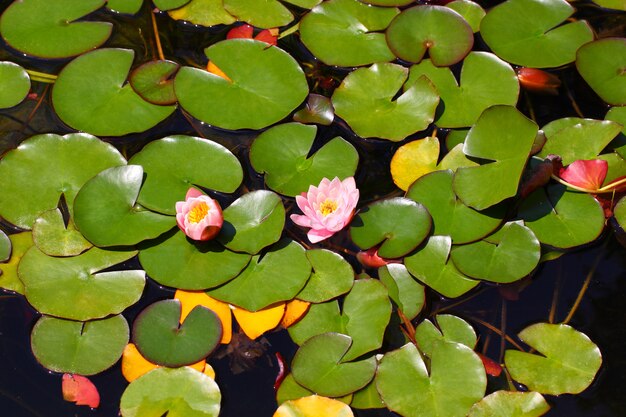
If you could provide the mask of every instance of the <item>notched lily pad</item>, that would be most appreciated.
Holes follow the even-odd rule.
[[[173,78],[180,67],[180,65],[174,62],[166,60],[160,60],[156,61],[150,61],[138,67],[131,72],[129,80],[132,88],[138,94],[145,100],[153,104],[160,105],[170,105],[176,103],[177,100],[175,95],[173,83]]]
[[[310,277],[302,291],[298,293],[297,298],[306,301],[314,303],[324,302],[350,291],[353,285],[355,273],[351,265],[340,255],[334,252],[324,249],[315,249],[306,251],[307,258],[311,264],[313,269]]]
[[[612,105],[626,105],[626,38],[607,38],[591,42],[578,49],[576,57],[576,66],[581,76],[603,100]]]
[[[44,212],[35,221],[33,225],[33,238],[38,249],[47,255],[52,256],[75,256],[94,246],[89,242],[82,235],[75,227],[71,218],[66,226],[62,213],[59,209],[52,209]]]
[[[334,109],[329,98],[316,94],[310,94],[304,108],[294,113],[293,120],[300,123],[309,124],[331,125],[334,119]]]
[[[392,263],[378,269],[379,280],[387,287],[389,297],[394,301],[400,311],[410,320],[414,319],[420,312],[424,306],[425,302],[425,288],[412,277],[404,265]]]
[[[30,79],[26,71],[20,65],[7,61],[0,61],[0,109],[9,108],[17,105],[25,99],[30,90],[31,84]]]
[[[477,342],[477,337],[475,331],[471,325],[461,318],[453,315],[445,314],[440,314],[435,317],[437,327],[430,320],[426,319],[417,326],[415,331],[415,335],[420,351],[428,357],[432,357],[432,355],[437,343],[441,343],[442,341],[459,343],[473,350]]]

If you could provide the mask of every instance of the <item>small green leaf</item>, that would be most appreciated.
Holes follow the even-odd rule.
[[[351,265],[340,255],[334,252],[324,249],[316,249],[312,250],[307,250],[306,255],[313,268],[311,275],[305,286],[297,296],[298,299],[314,303],[319,303],[324,302],[348,292],[352,288],[355,274]]]
[[[127,14],[133,15],[139,12],[143,4],[143,0],[107,0],[107,8],[118,13]]]
[[[271,28],[284,26],[290,23],[294,17],[290,11],[277,0],[265,0],[261,1],[255,0],[223,0],[224,7],[231,15],[236,16],[238,20],[247,22],[251,25],[261,28]]]
[[[9,108],[17,105],[25,99],[31,87],[30,79],[26,71],[20,66],[12,62],[6,61],[0,61],[0,109]]]
[[[478,32],[480,28],[480,24],[482,20],[486,14],[485,10],[477,3],[473,1],[469,0],[456,0],[446,4],[446,6],[454,10],[458,13],[465,19],[472,29],[474,33]]]
[[[77,231],[71,218],[66,227],[63,216],[59,209],[51,209],[43,212],[40,217],[36,219],[33,225],[33,238],[38,249],[47,255],[52,256],[76,256],[93,246],[90,242],[85,239],[80,232]]]
[[[305,107],[294,113],[293,120],[300,123],[309,124],[331,125],[334,119],[334,109],[332,106],[330,99],[324,96],[316,94],[310,94],[305,105]]]
[[[420,351],[429,357],[432,357],[433,352],[437,344],[443,341],[459,343],[473,350],[477,342],[477,336],[472,326],[464,320],[454,315],[440,314],[435,317],[437,327],[430,320],[426,319],[419,324],[416,329],[415,335]]]
[[[223,4],[223,0],[192,0],[180,8],[168,11],[169,16],[175,20],[182,20],[187,21],[193,24],[208,27],[223,24],[228,25],[234,23],[237,19],[228,13],[225,9]]]
[[[10,239],[3,230],[0,230],[0,263],[6,262],[11,258],[12,250],[12,243]]]
[[[468,417],[500,417],[504,416],[511,417],[538,417],[543,415],[549,411],[550,407],[542,395],[536,392],[513,392],[500,390],[493,393],[485,397],[471,408]]]
[[[170,105],[176,103],[177,99],[174,90],[173,81],[173,77],[180,67],[177,63],[167,60],[159,60],[157,61],[150,61],[143,64],[131,72],[129,80],[132,88],[138,94],[145,100],[153,104],[162,105]]]
[[[424,306],[425,302],[425,288],[411,276],[404,265],[391,263],[378,269],[379,280],[386,286],[390,297],[406,317],[410,320],[414,319],[420,312]]]

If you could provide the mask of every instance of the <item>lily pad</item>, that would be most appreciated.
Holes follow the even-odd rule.
[[[412,200],[400,197],[376,201],[360,211],[357,217],[351,222],[350,235],[355,244],[364,250],[381,244],[378,250],[378,255],[384,258],[399,258],[414,250],[429,234],[432,224],[432,220],[426,208]]]
[[[331,299],[348,292],[352,288],[354,280],[354,271],[351,265],[340,255],[334,252],[323,249],[315,249],[306,251],[307,257],[312,266],[313,270],[310,277],[305,286],[297,295],[298,299],[314,303],[320,303]]]
[[[485,10],[477,3],[473,1],[469,0],[455,0],[445,5],[454,10],[462,16],[470,26],[475,34],[477,32],[480,30],[480,24],[482,20],[486,14]]]
[[[409,272],[420,281],[446,297],[454,298],[464,294],[473,288],[478,285],[478,281],[473,280],[460,273],[451,261],[449,261],[449,256],[452,244],[450,236],[431,236],[425,244],[412,254],[404,258],[404,262]]]
[[[626,197],[623,197],[618,201],[613,210],[614,212],[614,216],[617,221],[622,228],[622,229],[626,230]]]
[[[173,77],[180,67],[180,65],[174,62],[166,60],[160,60],[156,61],[150,61],[140,66],[131,72],[129,80],[132,88],[138,94],[145,100],[153,104],[162,105],[170,105],[176,103],[177,100],[175,95],[173,83]]]
[[[311,266],[305,255],[305,250],[300,244],[287,239],[283,239],[270,248],[263,256],[259,255],[253,256],[249,264],[235,279],[216,289],[208,292],[210,296],[222,301],[238,306],[250,311],[257,311],[277,302],[293,299],[304,286],[311,273]]]
[[[223,0],[225,10],[232,15],[237,17],[239,21],[244,21],[254,26],[261,28],[271,28],[284,26],[290,23],[294,17],[290,11],[277,0],[266,0],[262,1],[254,0]]]
[[[75,129],[96,135],[119,136],[147,130],[161,122],[175,110],[175,106],[161,106],[152,104],[142,99],[126,81],[133,62],[134,54],[133,50],[123,49],[104,48],[81,55],[63,68],[54,84],[52,95],[52,101],[56,112],[63,122]],[[98,82],[94,83],[95,78]]]
[[[24,294],[24,285],[18,276],[17,269],[21,260],[24,255],[34,244],[31,232],[23,232],[10,235],[11,250],[10,254],[11,256],[7,262],[0,263],[0,270],[2,273],[0,276],[0,288],[7,290],[16,292],[20,294]]]
[[[388,47],[384,34],[379,32],[386,29],[395,16],[400,12],[397,8],[390,8],[370,6],[356,0],[329,0],[312,9],[300,22],[300,34],[303,43],[315,56],[327,65],[332,65],[348,67],[368,65],[378,62],[386,62],[394,60],[394,55]]]
[[[591,42],[583,46],[577,51],[576,60],[576,66],[581,76],[603,100],[612,105],[626,105],[626,74],[623,72],[626,67],[626,38],[607,38]]]
[[[536,392],[513,392],[500,390],[493,393],[485,397],[471,408],[468,417],[498,417],[502,416],[515,417],[538,417],[543,415],[549,411],[550,407],[542,395]]]
[[[182,20],[187,21],[193,24],[208,27],[223,24],[228,25],[234,23],[237,19],[231,15],[224,9],[223,0],[192,0],[180,8],[168,11],[169,16],[175,20]]]
[[[414,319],[423,309],[425,302],[425,289],[420,283],[416,282],[409,273],[404,265],[391,263],[378,269],[379,280],[387,287],[389,297],[394,301],[400,311],[410,320]]]
[[[0,19],[0,32],[7,43],[13,48],[30,55],[42,58],[65,58],[75,56],[96,48],[103,44],[110,37],[113,25],[109,22],[75,21],[106,5],[106,0],[59,0],[52,2],[45,0],[22,0],[15,1],[5,10]]]
[[[230,39],[215,44],[205,49],[206,55],[229,79],[196,68],[186,67],[181,68],[175,78],[175,90],[181,106],[193,116],[207,123],[221,128],[234,130],[247,128],[260,129],[279,121],[301,104],[308,94],[308,88],[304,73],[294,58],[278,47],[270,47],[264,42],[247,39]]]
[[[143,168],[137,164],[111,168],[101,172],[86,183],[78,193],[74,202],[75,224],[82,234],[95,245],[102,246],[134,245],[144,240],[157,237],[175,226],[175,218],[150,211],[137,204],[137,199],[143,179]]]
[[[31,84],[30,79],[26,71],[20,65],[7,61],[0,61],[0,109],[9,108],[15,106],[24,100],[30,90]]]
[[[489,52],[471,52],[464,60],[459,83],[449,68],[437,68],[431,59],[424,60],[420,63],[411,67],[409,79],[405,85],[405,89],[411,86],[414,81],[425,75],[435,86],[440,96],[440,102],[435,123],[438,127],[451,128],[456,128],[472,126],[478,119],[482,112],[489,107],[497,104],[515,106],[518,100],[519,84],[516,73],[509,64]]]
[[[300,123],[309,124],[331,125],[334,119],[334,109],[332,106],[330,99],[324,96],[316,94],[310,94],[304,108],[294,113],[293,120]]]
[[[540,323],[529,326],[518,334],[519,338],[543,356],[508,349],[505,354],[505,364],[513,379],[526,385],[530,390],[539,392],[544,394],[559,395],[566,393],[579,393],[588,387],[592,382],[602,363],[601,353],[597,346],[584,334],[565,324],[557,324]]]
[[[232,193],[239,187],[243,178],[243,171],[240,163],[230,150],[216,142],[196,137],[181,135],[175,135],[151,142],[131,158],[129,163],[142,166],[146,175],[138,199],[138,203],[145,207],[158,212],[172,215],[176,214],[175,203],[179,201],[184,201],[188,189],[192,186],[199,186],[221,192]]]
[[[311,9],[323,1],[321,0],[283,0],[284,2],[292,4],[305,9]]]
[[[124,14],[128,14],[132,15],[137,14],[140,10],[143,4],[143,0],[107,0],[106,5],[107,9],[111,10],[118,13]]]
[[[250,255],[241,253],[232,252],[213,241],[201,242],[195,242],[188,239],[182,231],[176,230],[164,235],[155,241],[144,244],[140,249],[139,260],[148,275],[160,284],[171,287],[189,290],[198,290],[215,287],[229,281],[240,273],[250,260]]]
[[[470,130],[466,139],[463,150],[466,156],[488,160],[488,163],[474,167],[464,167],[457,169],[453,179],[453,188],[455,193],[465,204],[478,210],[482,210],[513,196],[517,193],[518,185],[538,130],[537,125],[527,118],[514,107],[498,105],[491,107],[483,112],[476,123]]]
[[[168,10],[177,9],[187,4],[191,0],[152,0],[155,6],[160,10],[166,11]]]
[[[376,359],[373,357],[356,362],[344,362],[344,357],[352,343],[352,339],[348,336],[336,333],[325,333],[313,337],[303,344],[296,353],[292,363],[292,374],[297,383],[321,395],[332,397],[338,397],[349,394],[364,387],[373,379],[376,369]]]
[[[203,306],[195,306],[182,322],[181,319],[181,304],[179,300],[174,299],[155,302],[143,310],[135,320],[133,326],[133,342],[141,354],[150,361],[159,365],[170,367],[176,367],[193,364],[208,356],[218,345],[222,336],[222,325],[218,316],[211,310]]]
[[[33,238],[38,249],[47,255],[52,256],[76,256],[93,246],[90,242],[85,239],[80,232],[77,231],[71,219],[66,226],[62,214],[59,209],[54,209],[43,212],[33,225]]]
[[[405,10],[394,19],[387,29],[386,34],[387,43],[396,56],[406,61],[417,63],[421,61],[427,51],[432,62],[437,66],[450,66],[462,60],[472,48],[474,41],[473,31],[471,27],[459,13],[448,7],[433,5],[420,5]]]
[[[429,371],[416,347],[410,343],[397,350],[385,354],[379,365],[376,378],[376,384],[381,397],[388,408],[404,417],[433,416],[441,417],[448,416],[465,416],[474,403],[483,398],[486,389],[487,379],[482,361],[471,349],[458,343],[440,342],[434,346],[431,358]]]
[[[624,0],[593,0],[594,2],[595,3],[604,8],[614,9],[617,10],[626,11],[626,1]]]
[[[394,183],[401,189],[405,191],[419,178],[426,174],[437,170],[437,166],[440,150],[440,146],[438,138],[433,136],[429,136],[424,138],[418,139],[405,144],[398,148],[391,159],[390,170]]]
[[[566,0],[557,0],[548,2],[541,0],[508,0],[489,10],[481,23],[480,32],[483,39],[492,51],[501,58],[508,62],[527,67],[537,68],[558,67],[573,62],[576,58],[576,51],[583,45],[593,40],[594,35],[588,23],[583,20],[562,24],[576,11]]]
[[[129,328],[125,318],[119,314],[106,319],[83,322],[73,321],[44,316],[39,319],[33,328],[31,335],[31,347],[34,355],[41,364],[48,369],[55,372],[77,374],[87,376],[99,373],[113,366],[119,359],[129,339]]]
[[[347,122],[356,134],[364,138],[373,137],[395,141],[400,141],[412,134],[425,129],[433,121],[435,110],[439,102],[439,97],[433,85],[425,77],[417,80],[398,97],[396,97],[408,77],[408,70],[400,65],[385,63],[372,65],[368,68],[361,68],[354,71],[347,76],[333,94],[332,101],[336,114]]]
[[[332,139],[313,154],[309,155],[310,151],[315,139],[317,127],[294,123],[287,123],[270,128],[257,137],[250,148],[250,160],[253,167],[257,172],[265,173],[265,180],[268,186],[279,193],[290,196],[294,196],[307,191],[310,185],[319,184],[322,179],[338,177],[342,180],[355,174],[359,159],[357,151],[351,144],[340,137]]]
[[[57,208],[60,197],[64,196],[70,211],[76,194],[86,181],[106,168],[123,165],[127,162],[114,147],[89,134],[70,134],[63,136],[52,134],[45,134],[31,137],[23,142],[15,149],[8,152],[0,162],[0,199],[0,215],[10,222],[24,229],[30,229],[41,212]],[[80,155],[81,163],[76,163],[76,155]],[[37,173],[36,177],[31,173]]]
[[[6,262],[11,258],[12,250],[12,243],[10,239],[3,230],[0,230],[0,263]]]
[[[120,412],[123,417],[167,416],[172,417],[218,417],[220,409],[221,394],[218,386],[212,378],[189,367],[183,367],[175,369],[157,368],[134,381],[127,387],[122,396],[120,406]]]
[[[32,306],[42,313],[63,318],[82,321],[105,317],[112,314],[118,314],[140,299],[145,285],[145,272],[141,270],[129,270],[102,272],[104,270],[127,260],[136,255],[137,251],[111,251],[94,248],[78,256],[62,258],[48,256],[33,246],[23,257],[18,268],[18,276],[24,284],[26,298]]]
[[[473,350],[477,342],[477,336],[472,326],[464,320],[454,315],[440,314],[435,317],[437,327],[428,319],[421,322],[416,328],[415,335],[420,351],[428,357],[432,357],[433,352],[437,344],[443,341],[459,343]]]
[[[374,379],[365,387],[355,392],[353,395],[352,401],[350,403],[351,408],[360,409],[381,409],[386,407],[381,398],[376,388],[375,379]]]
[[[272,417],[289,417],[293,416],[304,417],[316,417],[320,416],[329,417],[354,417],[350,406],[338,400],[316,395],[311,395],[295,400],[290,400],[280,405]]]

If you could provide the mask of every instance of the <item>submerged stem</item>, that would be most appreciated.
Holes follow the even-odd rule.
[[[525,351],[525,349],[520,346],[517,342],[508,335],[506,334],[501,332],[501,330],[489,323],[482,320],[478,318],[472,317],[467,317],[471,320],[475,321],[479,324],[485,327],[504,338],[519,350],[521,351]]]
[[[152,25],[154,33],[157,49],[159,57],[161,60],[165,60],[165,59],[162,48],[156,19],[154,12],[149,13],[151,14]]]

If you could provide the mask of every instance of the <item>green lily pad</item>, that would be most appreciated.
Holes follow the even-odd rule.
[[[453,188],[455,193],[465,204],[478,210],[482,210],[513,196],[517,193],[518,186],[520,179],[538,130],[537,125],[526,117],[513,106],[492,106],[483,112],[474,126],[470,129],[463,148],[465,154],[470,157],[485,159],[490,162],[474,167],[464,167],[457,169],[453,179]]]
[[[290,23],[294,18],[291,12],[277,0],[266,0],[262,1],[254,0],[223,0],[225,10],[232,15],[237,17],[239,21],[244,21],[254,26],[261,28],[271,28],[284,26]]]
[[[105,169],[86,183],[78,193],[74,202],[75,224],[82,234],[96,246],[108,246],[133,245],[145,240],[157,237],[175,226],[175,218],[150,211],[137,204],[137,199],[143,179],[143,168],[137,164]]]
[[[375,378],[363,388],[355,392],[350,403],[350,407],[354,409],[377,409],[386,408],[385,404],[382,401],[376,387]]]
[[[584,334],[565,324],[558,324],[538,323],[525,328],[518,336],[525,343],[537,351],[540,355],[511,350],[507,350],[505,354],[505,364],[513,379],[524,384],[531,390],[545,394],[558,395],[569,393],[577,394],[587,388],[592,382],[602,363],[601,353],[597,346]]]
[[[24,229],[30,229],[41,212],[57,208],[60,197],[64,196],[71,212],[75,195],[87,180],[106,168],[123,165],[127,162],[114,147],[88,134],[70,134],[63,136],[52,134],[45,134],[31,137],[23,142],[15,149],[8,152],[0,162],[0,204],[0,215],[10,222]],[[80,164],[75,160],[80,155]]]
[[[175,90],[181,106],[193,116],[207,123],[221,128],[234,130],[247,128],[260,129],[279,121],[301,104],[308,94],[308,88],[304,73],[294,58],[278,47],[268,47],[267,43],[248,39],[230,39],[212,45],[205,50],[207,57],[226,74],[230,81],[201,69],[186,67],[180,69],[175,79]],[[220,96],[219,100],[213,99]]]
[[[458,168],[467,167],[478,166],[479,164],[472,160],[467,157],[463,152],[464,144],[460,143],[451,149],[450,149],[441,161],[438,166],[438,170],[451,170],[455,173]]]
[[[229,281],[240,273],[250,260],[250,255],[241,253],[232,252],[213,241],[197,242],[189,240],[182,231],[178,229],[164,235],[155,241],[144,244],[140,249],[139,260],[148,275],[160,284],[174,288],[189,290],[198,290],[215,287]]]
[[[6,262],[10,259],[12,252],[12,244],[10,239],[3,230],[0,230],[0,263]]]
[[[268,186],[279,193],[290,196],[295,196],[307,191],[310,185],[318,185],[323,178],[331,178],[338,177],[342,180],[355,174],[359,159],[357,151],[351,144],[340,137],[332,139],[313,154],[308,156],[315,139],[317,127],[295,123],[288,123],[272,127],[257,137],[250,148],[250,160],[253,167],[257,172],[265,173],[265,180]]]
[[[36,245],[40,251],[49,256],[76,256],[94,246],[83,237],[81,233],[77,231],[71,219],[66,226],[62,214],[59,209],[54,209],[43,212],[33,225],[33,238]]]
[[[381,397],[388,408],[404,417],[417,417],[426,415],[435,417],[454,416],[465,416],[473,404],[483,398],[485,392],[487,380],[483,364],[479,357],[469,347],[456,343],[442,342],[435,345],[431,357],[429,372],[417,348],[410,343],[397,350],[385,354],[379,365],[376,378],[376,384]]]
[[[358,0],[360,1],[367,4],[379,6],[404,6],[409,4],[413,2],[413,0]]]
[[[323,249],[315,249],[306,251],[307,257],[312,266],[312,273],[304,288],[297,295],[298,299],[314,303],[320,303],[337,297],[348,292],[353,286],[355,273],[351,265],[340,255],[334,252]]]
[[[437,68],[430,59],[424,60],[420,63],[411,67],[409,80],[405,85],[405,89],[411,86],[414,81],[425,75],[435,86],[440,96],[440,102],[435,123],[438,127],[451,128],[456,128],[472,126],[478,119],[482,112],[490,106],[499,104],[515,106],[518,100],[519,86],[517,75],[510,65],[489,52],[472,52],[464,59],[461,73],[460,86],[449,67]]]
[[[519,280],[531,273],[538,265],[541,255],[541,250],[539,241],[530,228],[511,222],[504,225],[497,233],[477,242],[454,247],[451,252],[451,259],[460,272],[470,277],[500,283],[509,283]]]
[[[581,76],[603,100],[612,105],[626,105],[626,75],[624,71],[626,67],[626,38],[608,38],[598,40],[587,44],[578,49],[576,57],[576,66]]]
[[[7,262],[0,263],[0,270],[3,274],[0,274],[0,287],[6,290],[13,291],[20,294],[24,294],[24,285],[18,276],[17,269],[21,260],[24,255],[34,244],[31,232],[20,232],[22,233],[13,234],[9,236],[11,244],[11,256]]]
[[[354,71],[347,76],[333,94],[332,101],[336,114],[347,122],[356,134],[364,138],[373,137],[395,141],[400,141],[412,134],[427,128],[434,118],[435,110],[439,102],[439,97],[433,85],[425,77],[417,80],[398,97],[395,96],[408,78],[408,70],[400,65],[385,63],[372,65],[368,68],[361,68]]]
[[[482,38],[493,52],[505,61],[515,64],[533,68],[558,67],[573,62],[576,58],[576,51],[583,45],[593,40],[594,35],[588,23],[583,20],[562,24],[576,11],[566,0],[557,0],[548,2],[541,0],[508,0],[489,10],[481,22],[480,31]]]
[[[550,407],[542,395],[536,392],[513,392],[500,390],[493,393],[485,397],[471,408],[468,417],[499,417],[503,416],[514,417],[538,417],[543,415],[549,411]]]
[[[389,296],[408,319],[412,320],[420,313],[424,306],[425,302],[425,288],[413,279],[403,264],[389,264],[378,269],[379,280],[386,286]]]
[[[620,135],[613,141],[614,151],[619,154],[622,158],[626,158],[626,106],[610,108],[604,119],[616,122],[622,125],[622,131]]]
[[[188,367],[175,368],[177,369],[160,368],[155,369],[135,380],[128,386],[121,397],[120,408],[121,416],[126,417],[166,416],[173,417],[218,417],[220,409],[221,393],[215,381],[203,373]]]
[[[237,19],[231,15],[224,9],[223,0],[192,0],[180,8],[168,11],[169,16],[173,19],[187,21],[193,24],[208,27],[223,24],[228,25],[234,23]]]
[[[315,394],[315,393],[298,384],[290,372],[281,383],[276,393],[276,397],[278,406],[286,401],[290,401]],[[351,393],[345,396],[333,398],[346,404],[351,404],[352,399],[353,397]]]
[[[446,136],[445,141],[446,147],[450,150],[454,148],[459,144],[463,144],[468,133],[470,129],[450,129]]]
[[[255,254],[264,248],[276,242],[280,239],[285,221],[285,210],[281,198],[273,192],[265,190],[257,190],[243,195],[223,211],[224,222],[217,240],[230,250]]]
[[[44,316],[37,321],[31,333],[31,348],[36,359],[46,368],[54,372],[75,374],[87,376],[99,373],[113,366],[119,359],[129,339],[129,327],[124,316],[117,315],[106,319],[81,322],[67,320]]]
[[[356,0],[329,0],[314,8],[300,21],[300,33],[302,42],[316,57],[326,64],[347,67],[369,65],[378,62],[386,62],[394,60],[394,55],[388,47],[384,34],[379,32],[384,30],[399,12],[398,8],[389,8],[370,6]]]
[[[177,9],[184,6],[189,3],[190,0],[153,0],[154,5],[160,10],[166,11],[168,10]]]
[[[324,96],[316,94],[310,94],[304,108],[294,113],[293,120],[300,123],[309,124],[331,125],[334,119],[334,109],[332,106],[330,99]]]
[[[194,307],[181,324],[181,302],[176,299],[157,301],[148,306],[138,315],[133,325],[133,341],[142,355],[149,361],[159,365],[170,367],[176,367],[193,364],[205,358],[216,348],[222,338],[222,324],[216,313],[202,305]]]
[[[452,244],[450,236],[432,236],[427,240],[425,244],[412,254],[404,258],[404,262],[409,272],[420,281],[446,297],[453,298],[459,297],[478,285],[478,281],[470,279],[457,270],[453,263],[449,259]]]
[[[305,9],[311,9],[323,1],[321,0],[283,0],[284,2],[292,4]]]
[[[462,16],[470,26],[475,34],[477,32],[480,30],[480,24],[482,20],[486,14],[485,10],[477,3],[470,0],[455,0],[445,5],[454,10]]]
[[[406,61],[417,63],[421,61],[427,51],[432,62],[437,66],[450,66],[462,60],[471,51],[474,41],[473,30],[461,15],[452,9],[447,7],[434,5],[420,5],[405,10],[394,19],[387,29],[386,34],[387,43],[396,56]]]
[[[342,318],[339,304],[337,300],[320,303],[315,303],[310,306],[306,315],[300,320],[288,328],[291,339],[297,344],[301,345],[312,337],[317,335],[330,332],[348,334],[344,327],[344,321]]]
[[[184,201],[188,189],[193,186],[199,186],[221,192],[232,193],[239,187],[243,178],[243,171],[240,162],[228,149],[216,142],[201,138],[182,135],[175,135],[151,142],[131,158],[129,163],[142,166],[145,172],[146,177],[138,197],[138,203],[147,208],[162,213],[172,215],[176,214],[175,204],[179,201]]]
[[[0,61],[0,109],[9,108],[15,106],[23,101],[26,97],[30,90],[31,84],[30,79],[26,71],[20,65],[7,61]]]
[[[363,208],[352,222],[350,229],[350,235],[354,243],[363,250],[368,249],[380,244],[378,255],[384,258],[399,258],[414,250],[429,234],[432,224],[432,219],[424,206],[406,198],[396,197],[375,202]]]
[[[457,198],[452,189],[453,179],[453,173],[449,170],[444,170],[431,173],[420,178],[407,191],[406,197],[425,206],[433,218],[433,235],[448,235],[456,245],[470,242],[480,239],[495,230],[501,224],[504,213],[497,213],[493,210],[485,212],[480,212],[467,206]]]
[[[136,255],[137,251],[111,251],[94,248],[78,256],[62,258],[47,256],[34,246],[23,257],[18,268],[18,275],[24,285],[26,298],[32,306],[42,313],[62,318],[82,321],[100,318],[119,313],[140,299],[145,285],[145,272],[141,270],[129,270],[102,272],[104,270],[127,260]]]
[[[55,82],[52,94],[52,100],[56,112],[63,122],[75,129],[91,133],[95,135],[118,136],[147,130],[161,122],[175,110],[175,106],[161,106],[152,104],[142,99],[126,81],[133,62],[134,51],[126,49],[103,48],[81,55],[63,68]],[[94,78],[99,81],[94,84]]]
[[[75,56],[96,48],[103,44],[111,36],[112,24],[107,22],[81,21],[75,21],[106,5],[106,0],[60,0],[52,2],[45,0],[24,0],[13,2],[4,12],[0,20],[0,32],[5,41],[13,48],[30,55],[42,58],[65,58]]]
[[[477,342],[477,336],[472,326],[464,320],[454,315],[440,314],[435,317],[437,327],[430,320],[426,319],[419,324],[416,328],[415,335],[420,351],[428,357],[432,357],[433,352],[437,344],[443,341],[448,342],[454,342],[464,345],[473,350]]]
[[[170,105],[176,103],[177,99],[174,92],[173,77],[180,67],[180,65],[174,62],[166,60],[160,60],[156,61],[150,61],[140,66],[131,72],[129,79],[131,88],[145,100],[153,104],[162,105]]]
[[[604,8],[614,9],[617,10],[626,11],[626,1],[624,0],[593,0],[593,2]]]
[[[143,0],[107,0],[106,5],[107,9],[111,10],[118,13],[124,14],[128,14],[132,15],[137,14],[140,10],[143,4]]]
[[[356,391],[364,387],[373,379],[376,369],[376,358],[372,357],[356,362],[344,362],[344,357],[352,343],[352,339],[348,336],[336,333],[325,333],[313,337],[303,344],[296,353],[292,363],[292,374],[297,383],[320,395],[332,397],[340,397]]]
[[[300,244],[287,239],[283,239],[270,248],[263,256],[259,255],[253,256],[249,264],[235,279],[216,289],[208,292],[211,297],[243,308],[250,311],[257,311],[277,302],[290,300],[294,298],[306,284],[311,272],[311,265],[307,259],[304,248]]]
[[[617,203],[614,208],[613,210],[615,219],[624,230],[626,230],[626,197],[622,197]]]
[[[565,186],[557,184],[535,190],[520,206],[518,216],[524,220],[526,226],[532,230],[541,243],[563,249],[579,246],[593,241],[599,237],[604,227],[604,212],[599,203],[589,194],[567,191]]]

